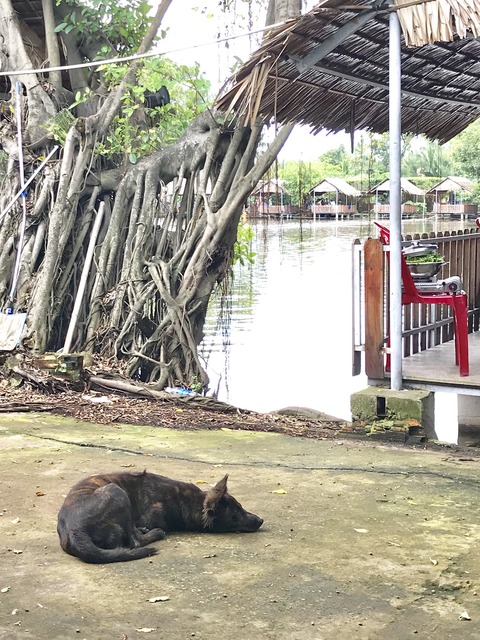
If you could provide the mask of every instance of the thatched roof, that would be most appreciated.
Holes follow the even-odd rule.
[[[323,180],[318,184],[309,190],[310,193],[327,193],[338,192],[348,196],[357,197],[361,195],[361,192],[341,178],[333,177],[335,178],[328,178]]]
[[[398,14],[407,46],[419,46],[430,43],[452,41],[456,35],[462,39],[472,34],[476,38],[480,36],[480,6],[477,0],[435,0],[428,2],[417,2],[413,3],[409,0],[394,0],[394,5],[399,9]]]
[[[424,196],[425,191],[421,189],[405,178],[401,178],[401,190],[410,195]],[[371,189],[369,193],[382,192],[390,192],[390,183],[389,178]]]
[[[347,5],[341,0],[325,0],[312,11],[271,31],[262,45],[232,78],[217,103],[223,110],[233,110],[250,124],[261,113],[265,119],[309,125],[314,133],[322,129],[335,132],[365,129],[380,133],[388,131],[389,4],[374,8],[375,0],[352,0]],[[480,41],[473,38],[460,39],[468,26],[474,35],[479,35],[479,0],[435,0],[421,5],[402,9],[401,21],[406,29],[408,43],[451,35],[454,41],[409,48],[402,36],[402,131],[417,134],[422,133],[441,142],[447,141],[480,116]],[[331,49],[329,41],[340,36],[342,27],[366,20],[356,31]],[[457,7],[456,32],[453,26],[453,6]],[[438,21],[439,14],[446,21]]]
[[[290,195],[288,190],[282,185],[283,180],[279,179],[271,179],[269,180],[260,181],[257,186],[252,192],[252,194],[262,193],[267,194],[282,193]]]
[[[444,192],[459,192],[464,191],[470,193],[473,191],[473,182],[467,178],[463,177],[453,176],[449,176],[438,183],[431,188],[427,193]]]

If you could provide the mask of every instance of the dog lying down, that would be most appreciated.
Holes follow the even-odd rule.
[[[233,532],[253,532],[259,529],[263,522],[261,518],[245,510],[236,499],[227,492],[227,475],[211,489],[205,492],[195,485],[144,471],[94,475],[82,480],[72,487],[59,511],[57,529],[62,550],[88,563],[108,563],[134,560],[156,554],[156,549],[146,545],[164,538],[166,532],[179,531],[192,531],[218,533]]]

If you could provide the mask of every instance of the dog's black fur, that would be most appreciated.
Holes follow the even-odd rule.
[[[254,532],[264,523],[261,518],[244,510],[240,503],[227,492],[227,475],[208,491],[204,492],[194,484],[173,480],[166,477],[144,471],[95,475],[84,479],[72,487],[59,511],[57,529],[62,549],[88,563],[105,563],[127,561],[150,556],[156,553],[156,548],[144,546],[165,537],[167,531],[194,531],[218,533],[229,532]]]

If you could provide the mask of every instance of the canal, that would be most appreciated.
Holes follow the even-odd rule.
[[[231,290],[227,296],[216,295],[211,302],[205,328],[205,337],[200,351],[207,364],[212,392],[218,392],[218,399],[245,409],[266,412],[293,405],[313,408],[346,419],[350,418],[349,403],[352,392],[367,387],[365,375],[352,376],[352,243],[355,238],[378,237],[372,221],[291,221],[277,222],[260,220],[251,224],[255,233],[251,249],[256,254],[254,264],[235,265]],[[403,234],[450,231],[474,226],[474,221],[428,220],[403,220],[402,229]]]

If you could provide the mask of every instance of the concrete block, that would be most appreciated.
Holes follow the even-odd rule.
[[[432,437],[434,433],[434,393],[426,390],[415,390],[409,389],[397,391],[383,387],[369,387],[351,395],[351,409],[353,421],[359,420],[369,422],[377,420],[392,420],[404,422],[414,426],[422,426],[427,436]]]

